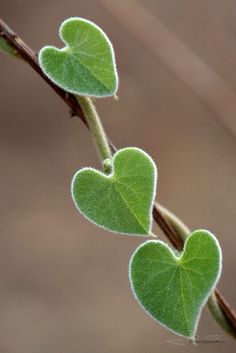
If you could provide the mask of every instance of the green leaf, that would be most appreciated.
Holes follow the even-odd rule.
[[[56,84],[63,89],[69,92],[80,95],[99,97],[109,96],[114,95],[118,87],[118,79],[116,69],[115,59],[112,45],[105,33],[95,24],[87,20],[80,18],[70,18],[63,22],[60,28],[59,33],[62,40],[66,46],[61,49],[51,46],[47,46],[41,49],[39,56],[39,62],[42,69],[47,76]]]
[[[11,55],[16,56],[16,52],[14,48],[12,48],[4,38],[0,37],[0,50],[5,53]]]
[[[142,307],[156,320],[162,325],[179,335],[194,338],[200,314],[203,307],[216,284],[220,276],[221,270],[221,250],[217,239],[209,232],[205,230],[197,230],[190,235],[186,241],[182,255],[178,258],[169,247],[164,243],[160,241],[148,241],[138,247],[131,259],[129,270],[131,285],[134,295]]]
[[[85,168],[77,172],[74,177],[72,183],[72,197],[77,207],[82,214],[92,222],[110,231],[124,234],[149,235],[151,230],[152,222],[152,207],[155,195],[156,187],[156,167],[151,157],[141,150],[137,148],[125,148],[120,150],[114,155],[112,163],[112,172],[109,176],[91,168]]]

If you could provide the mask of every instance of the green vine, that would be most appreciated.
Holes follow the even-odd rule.
[[[102,124],[95,107],[92,101],[89,97],[78,96],[77,98],[83,111],[86,118],[91,132],[94,138],[95,142],[102,163],[103,165],[106,160],[110,160],[112,159],[112,155],[106,135],[103,128]],[[106,168],[106,173],[108,170],[110,168]],[[107,163],[106,161],[106,165],[107,167]]]
[[[149,155],[141,149],[134,147],[120,149],[113,155],[100,118],[90,97],[103,97],[115,95],[118,88],[118,78],[113,48],[106,34],[92,22],[79,18],[72,18],[63,22],[60,28],[60,36],[66,46],[61,50],[52,46],[44,47],[39,54],[39,61],[42,72],[41,76],[46,78],[50,84],[62,97],[66,102],[71,97],[70,105],[75,98],[94,139],[102,163],[103,173],[90,167],[78,170],[73,179],[71,190],[74,202],[79,211],[94,224],[112,232],[147,237],[154,236],[152,232],[152,211],[156,197],[157,171],[155,163]],[[215,236],[207,230],[197,230],[192,232],[174,215],[159,204],[158,209],[165,220],[166,226],[173,230],[185,244],[182,252],[176,253],[166,244],[159,240],[149,240],[141,244],[135,251],[130,261],[129,274],[132,291],[141,306],[158,322],[178,335],[194,339],[200,315],[203,307],[207,302],[213,316],[226,331],[235,337],[235,331],[230,316],[231,312],[223,311],[213,291],[221,275],[222,261],[221,248]],[[20,45],[7,26],[0,22],[0,48],[9,54],[16,53],[39,72],[36,59],[32,59],[32,54]],[[64,96],[63,90],[73,96]]]

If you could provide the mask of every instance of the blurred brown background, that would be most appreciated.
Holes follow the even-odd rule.
[[[0,121],[1,203],[0,220],[1,226],[0,249],[0,353],[140,353],[197,351],[206,352],[233,352],[233,341],[225,335],[225,345],[209,344],[177,346],[166,341],[177,337],[160,326],[147,316],[133,298],[128,281],[127,269],[129,258],[142,239],[112,235],[88,222],[76,211],[70,196],[70,182],[75,171],[84,166],[99,167],[99,161],[90,135],[78,118],[70,119],[65,105],[28,65],[0,54],[0,92],[1,112]],[[216,234],[222,246],[224,256],[223,273],[219,286],[228,301],[235,307],[235,271],[236,173],[235,154],[236,150],[234,97],[236,93],[236,2],[232,0],[219,1],[169,0],[122,1],[42,0],[0,0],[1,17],[37,52],[44,44],[62,45],[56,33],[61,21],[71,16],[80,16],[94,21],[104,29],[114,43],[120,79],[119,102],[110,99],[100,100],[97,105],[109,135],[118,146],[139,146],[152,155],[159,168],[158,199],[182,218],[192,229],[207,228]],[[185,83],[172,65],[179,60],[183,63],[186,50],[197,56],[224,86],[222,95],[214,96],[214,80],[209,79],[205,84],[211,83],[210,102]],[[154,39],[161,35],[155,25],[154,17],[164,25],[173,40],[181,41],[185,48],[167,65],[152,49],[163,52]],[[223,334],[221,330],[205,310],[200,322],[198,335]],[[198,79],[207,77],[189,68],[191,82],[193,72]],[[146,41],[142,34],[146,30],[149,34]],[[166,238],[155,228],[162,240]],[[151,37],[153,48],[149,46]]]

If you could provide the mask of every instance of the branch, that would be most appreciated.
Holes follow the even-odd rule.
[[[86,120],[80,105],[74,95],[66,92],[57,86],[51,81],[47,77],[43,72],[39,66],[37,56],[22,40],[16,33],[12,31],[4,21],[0,18],[0,36],[6,40],[18,54],[23,59],[39,74],[56,93],[60,96],[70,109],[71,116],[78,116],[87,127],[88,127]],[[178,231],[178,227],[173,227],[173,219],[169,217],[170,213],[169,214],[164,211],[166,209],[156,203],[153,208],[153,217],[154,219],[173,246],[178,250],[182,250],[184,242],[182,235]],[[236,315],[224,298],[218,289],[215,290],[216,303],[217,307],[220,311],[224,320],[224,325],[218,321],[225,330],[234,337],[236,337]],[[116,148],[110,140],[110,146],[113,152],[115,152]]]
[[[11,28],[9,28],[7,24],[0,18],[0,36],[2,37],[12,46],[22,59],[24,59],[47,83],[64,101],[69,107],[71,111],[71,116],[75,115],[79,117],[87,127],[87,123],[81,108],[77,102],[75,96],[66,92],[52,82],[48,78],[43,72],[40,67],[38,63],[37,54],[33,52],[33,50],[26,45],[17,34],[13,32]]]

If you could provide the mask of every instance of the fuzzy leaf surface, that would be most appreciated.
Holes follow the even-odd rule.
[[[187,337],[194,337],[201,311],[209,296],[216,285],[220,275],[221,269],[221,251],[217,239],[209,232],[205,230],[197,230],[190,235],[185,243],[184,249],[182,255],[177,257],[169,247],[164,243],[160,241],[148,241],[138,247],[131,259],[129,271],[132,290],[136,298],[145,311],[161,324],[179,335]]]
[[[110,231],[119,233],[139,235],[149,235],[151,230],[152,222],[152,206],[156,191],[156,167],[150,156],[140,149],[136,148],[125,148],[118,151],[113,157],[112,166],[113,171],[110,175],[106,175],[92,168],[85,168],[77,172],[74,177],[72,183],[72,196],[77,208],[87,218],[94,223]]]
[[[67,91],[75,94],[88,96],[101,97],[114,95],[117,90],[118,84],[118,80],[114,54],[111,42],[103,31],[95,24],[87,20],[80,18],[70,18],[62,23],[59,31],[60,37],[65,44],[65,48],[59,49],[53,46],[47,46],[41,49],[39,56],[39,62],[42,69],[47,76],[57,85]]]

